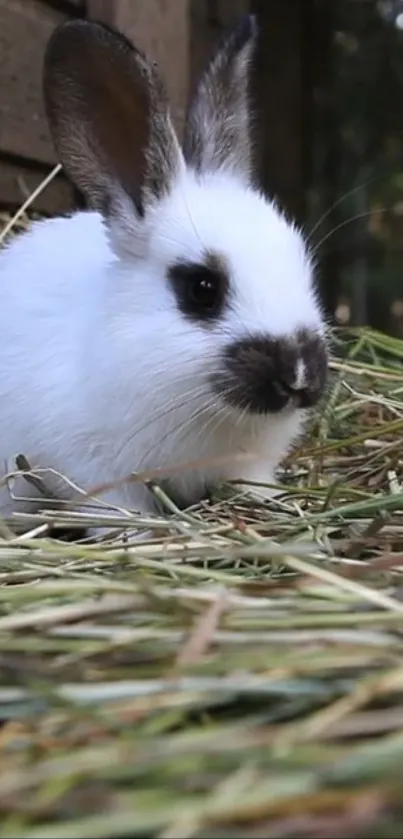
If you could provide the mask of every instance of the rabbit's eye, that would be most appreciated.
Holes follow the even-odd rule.
[[[199,275],[197,271],[194,277],[190,280],[189,287],[189,295],[196,306],[203,310],[210,310],[215,307],[220,297],[220,287],[219,278],[212,276],[205,275],[201,271]]]
[[[183,263],[170,267],[169,278],[174,290],[180,310],[190,318],[205,321],[211,321],[219,316],[226,301],[228,286],[228,282],[224,271],[213,265],[199,265],[188,263]]]

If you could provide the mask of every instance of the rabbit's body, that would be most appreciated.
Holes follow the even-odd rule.
[[[240,415],[235,409],[224,408],[208,390],[206,354],[213,362],[218,340],[225,347],[228,325],[213,340],[203,329],[177,319],[172,294],[162,297],[157,257],[164,266],[169,248],[177,247],[186,213],[192,211],[191,195],[178,197],[175,215],[177,228],[167,240],[156,238],[153,255],[157,264],[151,271],[148,261],[120,263],[110,246],[102,217],[96,212],[77,213],[72,216],[35,223],[29,233],[16,237],[0,255],[0,284],[3,290],[0,314],[0,332],[4,345],[0,386],[0,460],[13,472],[17,453],[25,454],[33,467],[54,470],[86,490],[103,483],[124,478],[131,472],[172,466],[205,459],[208,466],[179,473],[169,484],[178,500],[195,501],[211,486],[243,474],[270,483],[275,466],[301,428],[301,416],[294,411],[271,416]],[[194,257],[198,258],[204,234],[210,238],[219,221],[213,214],[217,203],[211,183],[206,193],[211,203],[207,216],[203,207],[200,221],[195,212]],[[151,496],[138,483],[130,482],[110,496],[124,506],[150,507]],[[31,497],[27,504],[18,501],[17,509],[33,511],[32,497],[38,493],[24,480],[15,485],[13,495]],[[69,496],[69,484],[48,472],[43,475],[45,484],[61,497]],[[15,507],[8,487],[0,490],[0,509],[8,515]],[[277,296],[279,332],[288,315],[285,297]],[[143,275],[145,294],[132,296],[137,271]],[[237,456],[257,452],[261,468]],[[257,280],[254,321],[263,305]],[[233,330],[241,333],[245,325],[241,318]],[[223,182],[219,178],[217,184],[222,206]],[[231,179],[228,201],[236,200]],[[202,219],[207,219],[209,230],[203,231]]]
[[[101,308],[108,263],[113,259],[98,213],[78,213],[68,218],[57,218],[34,223],[28,233],[16,236],[0,253],[0,283],[2,304],[0,310],[1,360],[0,391],[0,461],[4,471],[16,471],[15,455],[23,453],[34,467],[55,469],[79,481],[82,466],[84,471],[93,460],[93,453],[100,442],[95,420],[102,423],[102,416],[93,414],[89,425],[91,396],[85,383],[91,384],[90,364],[94,346],[90,337]],[[0,489],[0,510],[7,515],[15,508],[34,510],[32,503],[14,505],[8,486]],[[35,490],[25,480],[16,482],[13,491],[16,495],[36,496]],[[55,479],[49,473],[44,478],[47,487],[55,485]],[[57,488],[67,492],[67,484]]]
[[[87,491],[102,483],[121,482],[102,499],[121,508],[149,510],[154,506],[151,493],[139,482],[120,483],[132,472],[173,468],[167,487],[180,504],[194,503],[211,487],[234,478],[271,483],[275,467],[300,432],[308,408],[322,391],[325,367],[324,327],[312,284],[310,260],[303,239],[274,206],[248,184],[247,171],[230,156],[228,165],[214,165],[214,131],[208,131],[208,144],[200,149],[200,115],[195,107],[187,144],[193,147],[194,161],[185,163],[162,104],[155,127],[161,146],[150,147],[144,159],[141,190],[131,172],[131,156],[99,173],[80,123],[66,126],[64,112],[50,85],[67,90],[64,74],[70,63],[70,47],[80,65],[80,41],[83,37],[85,70],[88,74],[86,40],[103,61],[106,49],[127,74],[127,62],[140,63],[143,86],[153,73],[125,41],[94,24],[73,23],[56,36],[48,61],[53,70],[47,95],[54,134],[76,180],[91,191],[101,209],[36,223],[28,232],[14,239],[0,254],[0,460],[6,472],[15,470],[15,455],[23,453],[33,468],[50,471],[42,473],[46,487],[59,497],[72,498],[75,485]],[[32,511],[37,490],[20,477],[12,488],[0,488],[0,513],[7,516],[16,510]],[[100,138],[100,159],[108,161],[110,134]],[[192,470],[173,470],[194,460],[199,464]],[[70,157],[65,145],[78,144]],[[74,63],[69,80],[76,84]],[[114,141],[121,151],[118,133]]]

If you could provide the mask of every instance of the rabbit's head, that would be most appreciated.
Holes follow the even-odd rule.
[[[325,326],[313,284],[311,259],[301,232],[255,187],[252,176],[251,125],[248,90],[250,65],[256,39],[256,20],[248,15],[223,41],[200,79],[186,116],[182,147],[172,125],[166,91],[155,67],[121,35],[100,24],[81,21],[70,22],[57,29],[50,40],[45,57],[44,90],[49,123],[59,156],[69,176],[103,217],[117,258],[122,314],[128,324],[133,316],[133,341],[138,341],[139,319],[146,323],[153,365],[164,359],[164,375],[180,384],[182,365],[186,362],[187,375],[203,377],[214,400],[243,416],[301,411],[314,405],[323,391],[327,368]]]

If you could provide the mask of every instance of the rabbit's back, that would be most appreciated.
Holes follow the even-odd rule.
[[[17,235],[0,249],[0,292],[1,296],[0,321],[3,329],[9,323],[10,327],[15,324],[14,307],[18,306],[21,318],[43,315],[52,307],[53,318],[58,308],[63,312],[64,304],[76,305],[77,297],[87,292],[91,283],[93,292],[97,285],[96,276],[108,260],[112,258],[101,216],[94,212],[77,212],[70,216],[52,218],[34,222],[27,231]]]
[[[77,339],[95,308],[102,284],[102,274],[111,256],[101,220],[97,213],[78,213],[67,218],[61,217],[35,223],[30,230],[16,237],[0,252],[0,395],[2,399],[11,388],[32,385],[32,378],[39,381],[45,373],[50,379],[57,359],[66,363],[77,347]]]
[[[20,452],[39,459],[43,449],[62,449],[63,428],[69,421],[69,413],[79,423],[82,412],[80,380],[83,375],[86,349],[91,333],[89,326],[96,316],[106,266],[112,258],[100,215],[90,212],[35,223],[30,230],[16,237],[0,251],[0,471],[3,475],[7,468],[13,468],[15,455]],[[0,510],[5,506],[4,491],[0,490]]]

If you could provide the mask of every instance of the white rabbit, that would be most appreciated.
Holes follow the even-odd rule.
[[[311,259],[301,232],[252,184],[248,92],[249,68],[256,37],[256,20],[248,15],[227,35],[203,75],[189,107],[182,150],[170,120],[166,94],[156,68],[120,34],[95,22],[73,21],[60,26],[49,40],[44,63],[44,97],[52,136],[65,171],[87,198],[91,210],[35,223],[30,230],[14,238],[0,253],[0,471],[15,470],[15,456],[22,452],[33,468],[54,470],[43,479],[60,498],[73,497],[74,491],[55,472],[85,490],[149,468],[174,468],[166,488],[181,506],[196,502],[212,487],[229,480],[272,482],[276,466],[302,431],[307,414],[323,392],[327,368],[326,328],[313,283]],[[22,478],[17,478],[12,493],[4,481],[0,489],[0,516],[44,507],[39,492]],[[153,496],[145,484],[128,482],[104,494],[103,501],[121,508],[148,512],[156,508]],[[207,465],[174,474],[175,465],[205,459]]]

